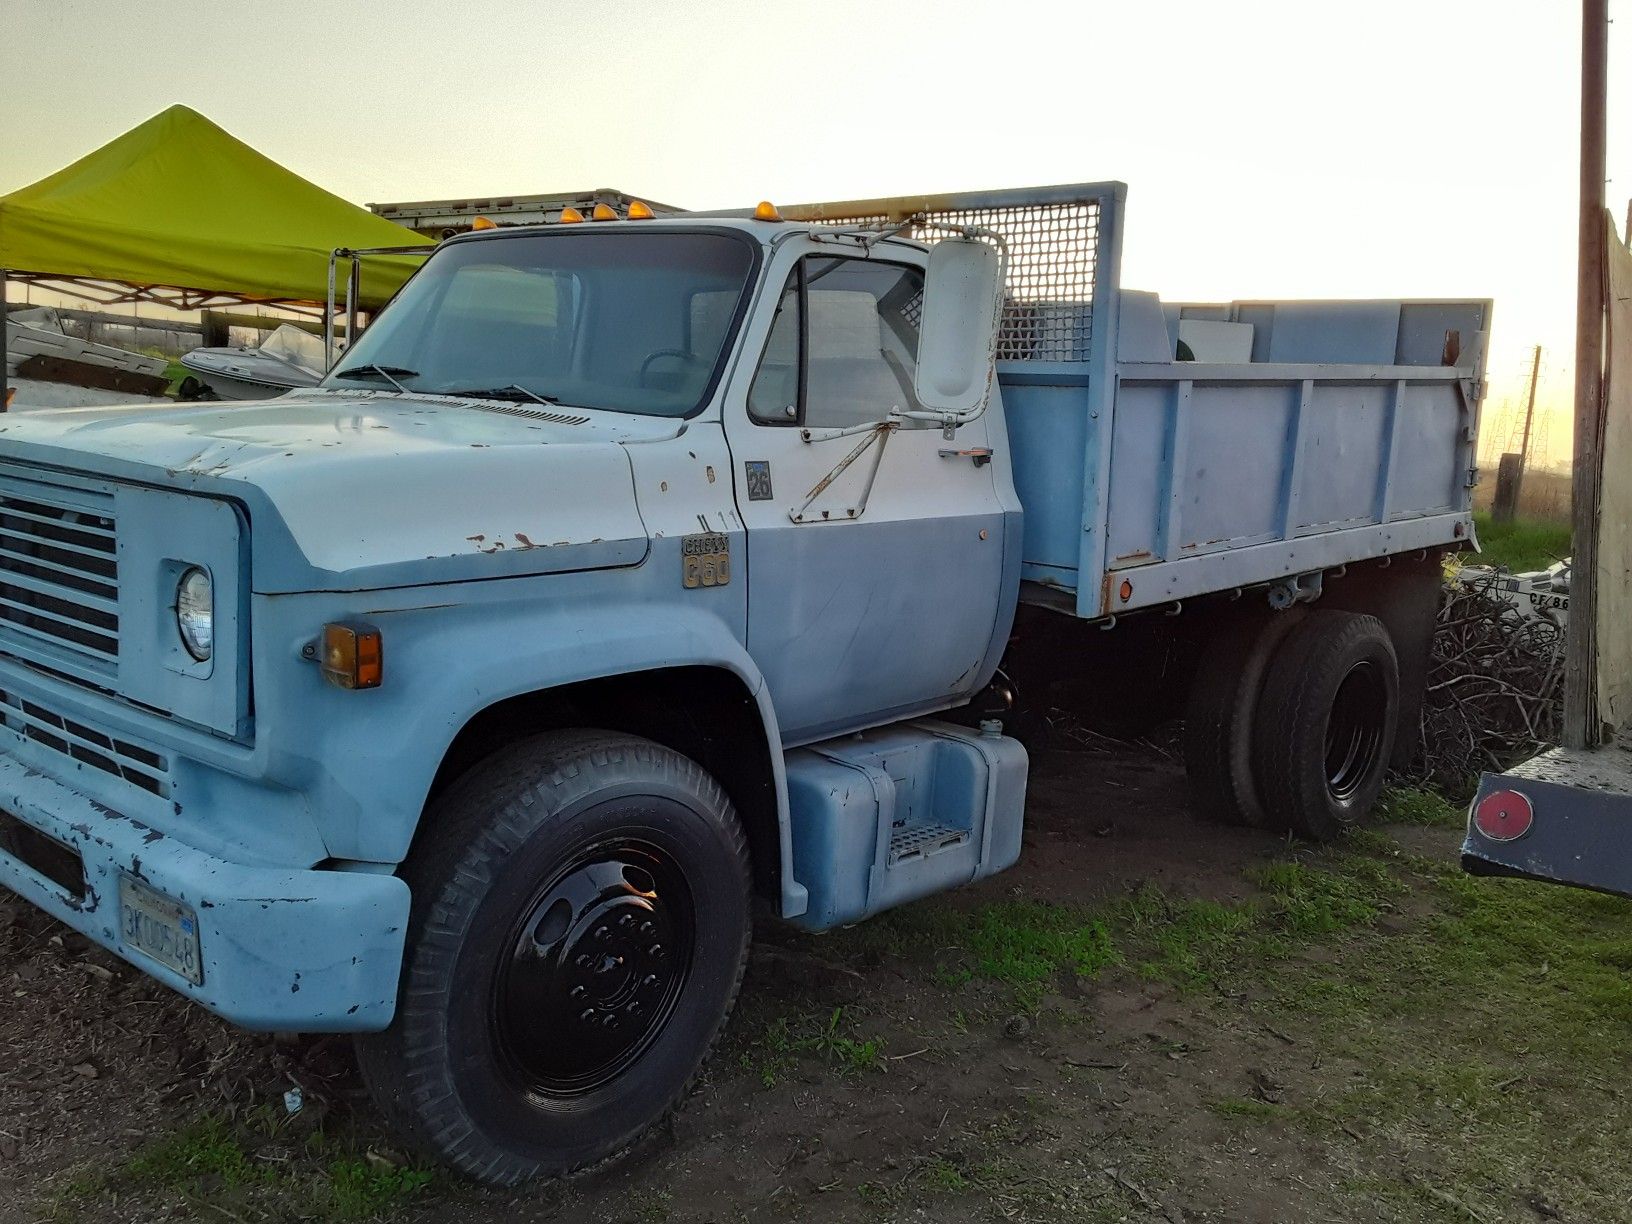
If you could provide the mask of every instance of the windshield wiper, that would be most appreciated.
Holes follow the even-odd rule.
[[[335,373],[334,378],[355,378],[360,376],[373,375],[386,379],[398,392],[407,394],[408,390],[398,379],[419,376],[418,371],[398,366],[369,363],[353,366]]]
[[[497,387],[456,390],[442,393],[453,397],[516,400],[520,398],[526,398],[543,405],[549,405],[561,403],[559,397],[541,394],[515,383]]]

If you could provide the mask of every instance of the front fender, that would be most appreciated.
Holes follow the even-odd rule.
[[[778,721],[763,678],[740,641],[741,604],[730,587],[682,594],[666,587],[654,599],[632,599],[617,575],[602,572],[358,595],[257,596],[257,739],[270,746],[268,766],[284,785],[300,788],[332,858],[395,864],[406,856],[439,765],[458,732],[480,712],[507,699],[582,681],[678,666],[713,666],[736,676],[755,700],[771,752],[782,862],[782,911],[793,916],[805,909],[805,891],[792,877],[786,782]],[[377,690],[345,691],[326,683],[306,651],[322,624],[336,620],[367,621],[382,634],[385,681]]]

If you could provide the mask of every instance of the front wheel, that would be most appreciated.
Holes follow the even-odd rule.
[[[398,1011],[390,1030],[358,1039],[359,1062],[370,1091],[393,1124],[420,1150],[481,1181],[501,1185],[574,1172],[616,1157],[681,1101],[720,1033],[740,986],[751,928],[748,852],[739,820],[719,785],[693,761],[665,747],[627,735],[578,731],[547,734],[512,747],[475,767],[434,805],[423,840],[404,867],[414,901]]]

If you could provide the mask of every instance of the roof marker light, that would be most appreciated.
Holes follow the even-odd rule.
[[[580,223],[584,221],[583,214],[576,209],[570,206],[565,206],[561,211],[559,218],[559,223],[564,224]]]
[[[597,202],[594,206],[591,213],[591,219],[595,221],[617,220],[617,214],[611,207],[603,202]]]
[[[472,229],[476,231],[492,230],[498,228],[498,224],[490,218],[483,215],[477,215],[472,222]]]
[[[778,222],[784,220],[774,204],[767,200],[761,200],[756,207],[753,215],[755,220]]]
[[[628,207],[627,216],[628,220],[649,219],[655,219],[655,214],[649,206],[640,200],[632,200]]]

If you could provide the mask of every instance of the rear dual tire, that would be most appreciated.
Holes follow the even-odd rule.
[[[1281,644],[1265,678],[1255,722],[1253,770],[1264,809],[1278,823],[1311,840],[1329,841],[1364,820],[1381,793],[1399,719],[1399,668],[1395,650],[1386,628],[1375,617],[1336,610],[1313,611]]]
[[[1296,609],[1266,619],[1243,619],[1223,628],[1209,644],[1194,673],[1185,716],[1184,754],[1191,809],[1198,814],[1216,823],[1267,828],[1272,824],[1260,801],[1251,763],[1260,690],[1277,646],[1302,617]]]
[[[1392,641],[1384,625],[1372,616],[1324,608],[1301,615],[1291,611],[1225,628],[1210,644],[1194,680],[1186,723],[1185,756],[1193,809],[1207,819],[1292,833],[1316,841],[1330,840],[1365,818],[1382,789],[1399,718],[1399,667]]]

